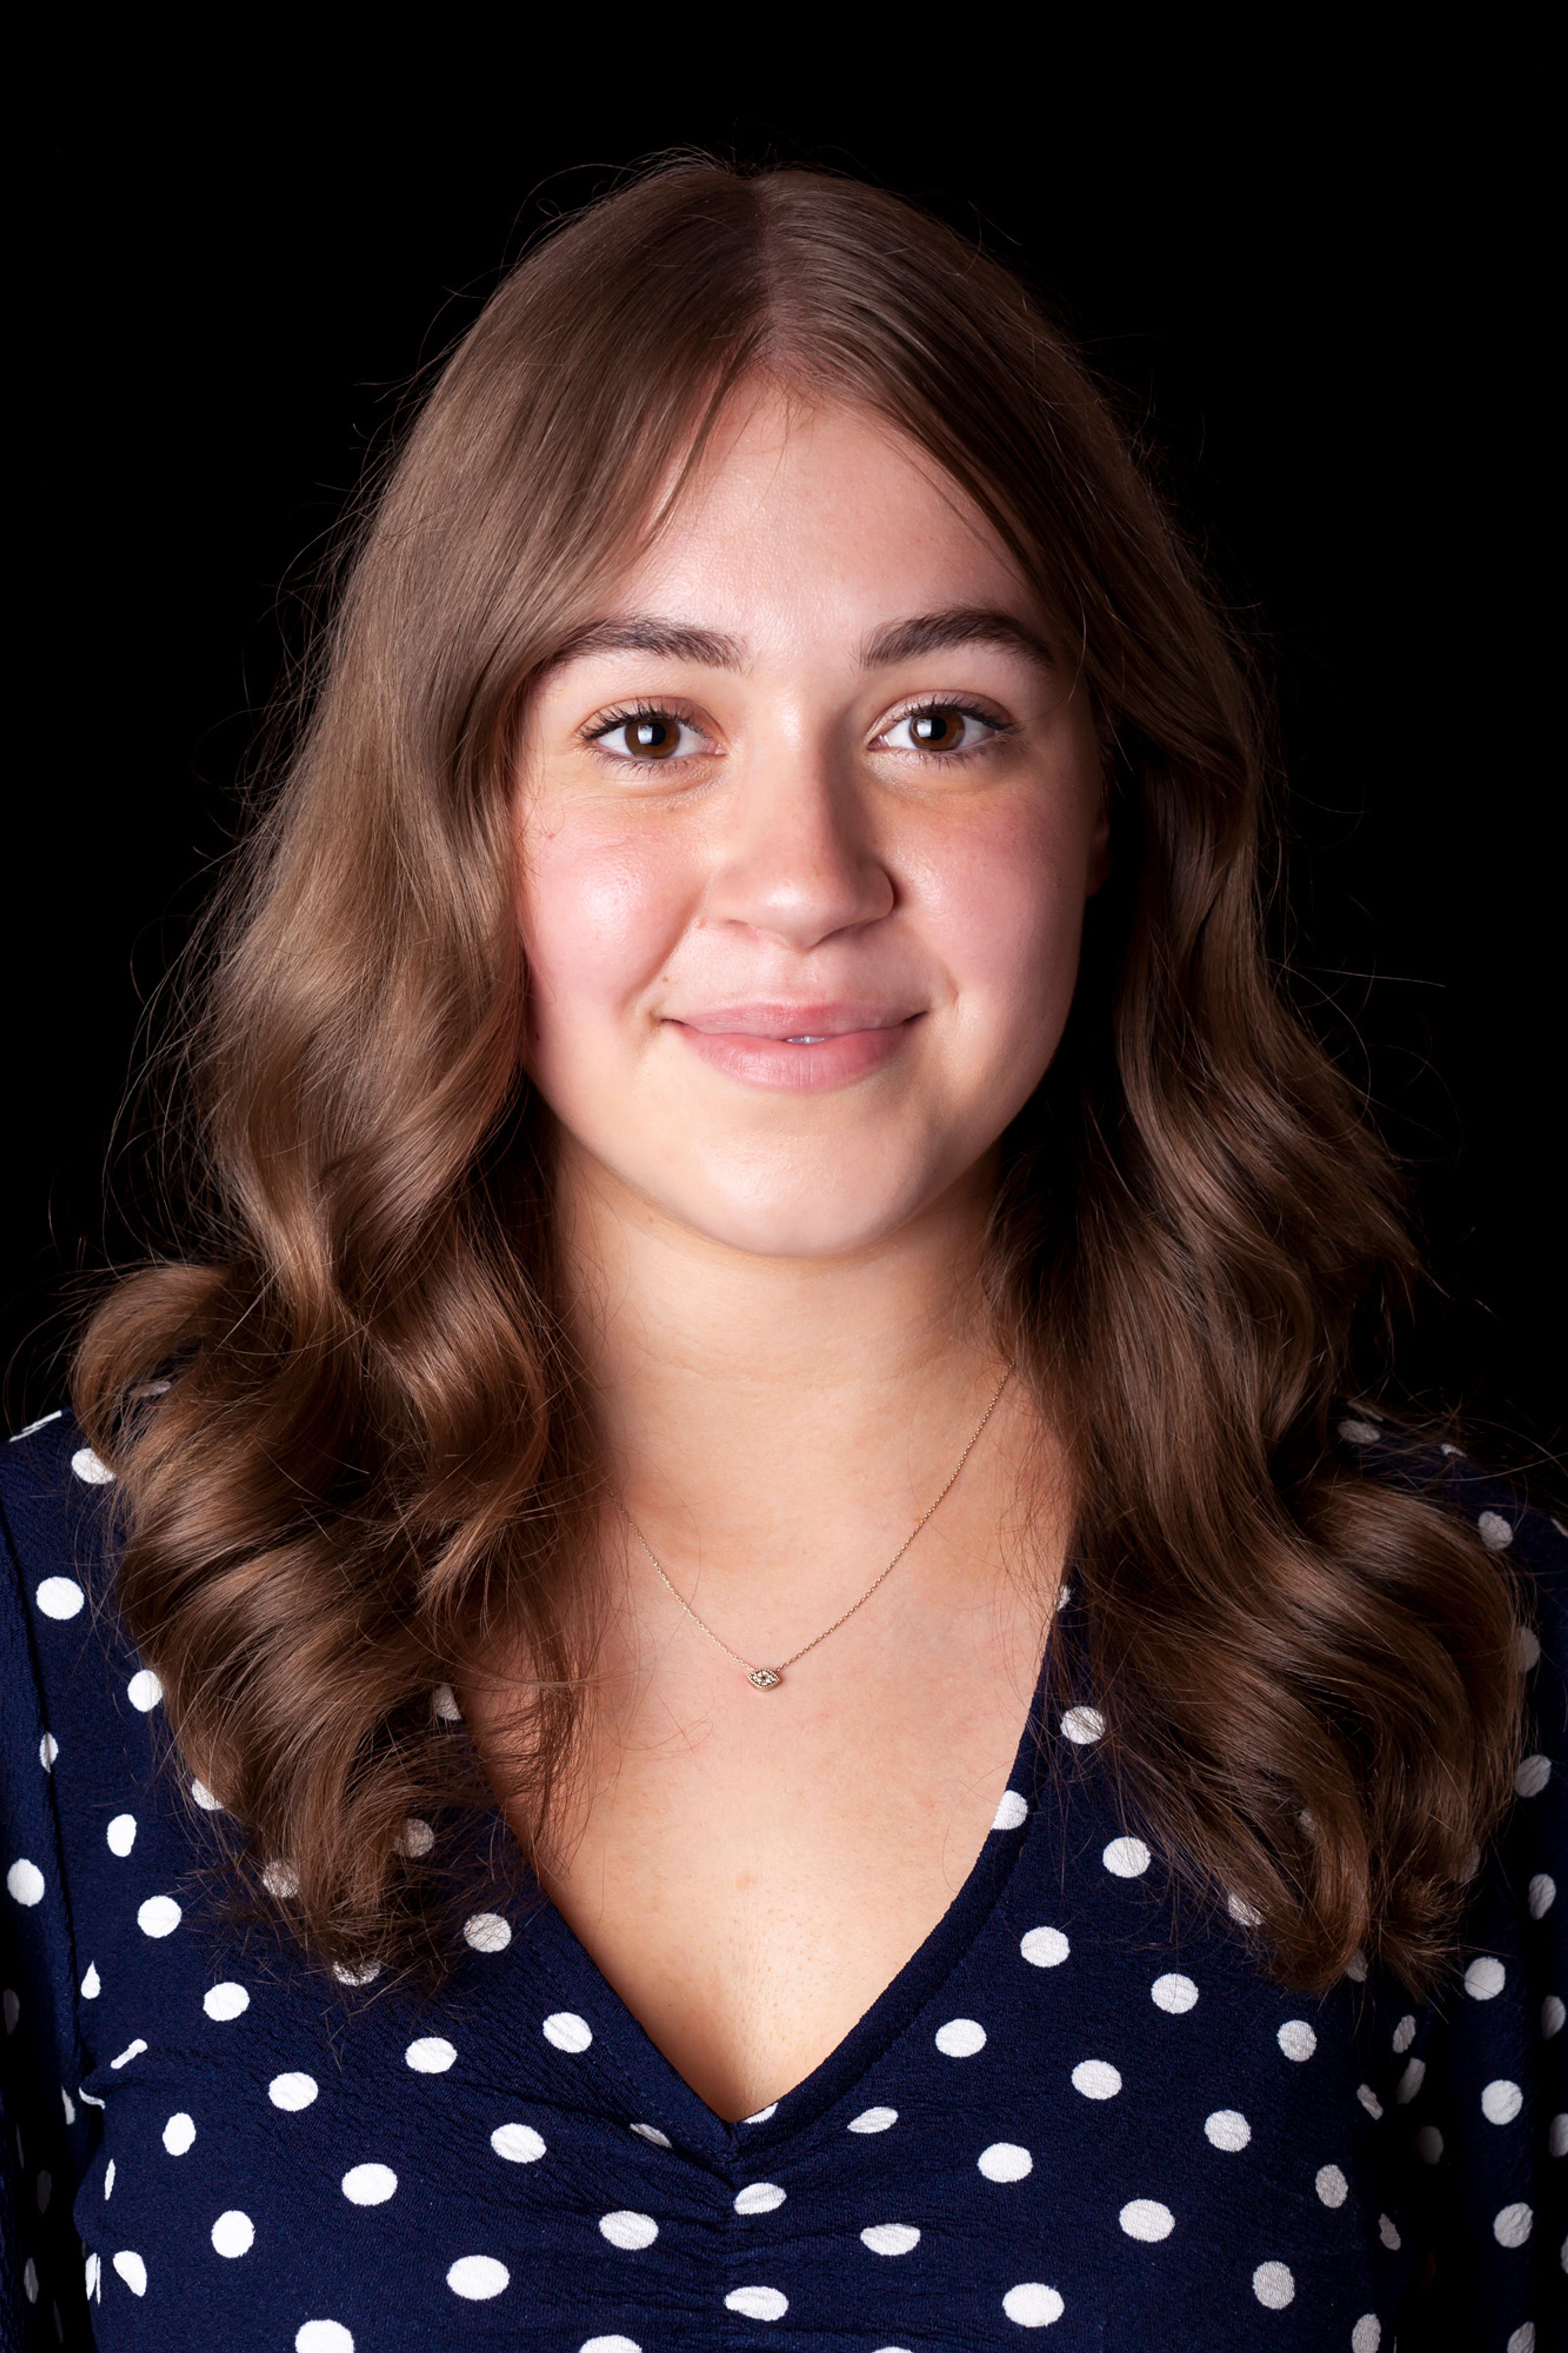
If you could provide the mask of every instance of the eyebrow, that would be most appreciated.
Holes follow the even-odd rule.
[[[858,658],[862,669],[882,668],[967,644],[989,643],[1017,652],[1044,666],[1052,666],[1052,651],[1039,636],[1011,615],[989,607],[956,607],[889,623],[863,640]],[[746,649],[731,636],[653,615],[593,622],[572,637],[546,666],[551,670],[595,653],[638,652],[716,669],[740,670],[745,667]]]

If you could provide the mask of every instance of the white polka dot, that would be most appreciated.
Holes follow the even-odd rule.
[[[495,1954],[506,1950],[511,1940],[513,1931],[504,1917],[493,1912],[480,1912],[469,1916],[464,1923],[463,1935],[469,1947],[480,1953]]]
[[[888,2129],[898,2121],[898,2110],[885,2106],[872,2106],[863,2111],[851,2121],[847,2129],[860,2134],[879,2133]]]
[[[775,2113],[778,2103],[774,2101],[766,2105],[750,2116],[741,2120],[744,2124],[750,2125],[760,2124],[769,2119]]]
[[[1528,1626],[1519,1628],[1517,1645],[1519,1663],[1522,1671],[1527,1673],[1532,1672],[1539,1663],[1541,1653],[1540,1640],[1533,1629]]]
[[[459,2259],[451,2265],[446,2276],[447,2287],[455,2294],[468,2300],[484,2300],[501,2294],[510,2284],[510,2274],[505,2265],[494,2258],[483,2255],[469,2255]]]
[[[651,2145],[663,2149],[669,2149],[672,2145],[668,2137],[658,2128],[646,2122],[632,2122],[629,2129]]]
[[[47,1772],[51,1770],[59,1752],[58,1741],[52,1732],[45,1731],[41,1736],[39,1746],[39,1758],[42,1768]]]
[[[416,2072],[434,2073],[445,2072],[454,2064],[457,2055],[456,2048],[443,2037],[419,2037],[408,2046],[405,2052],[405,2061],[409,2067]]]
[[[187,2153],[196,2137],[196,2129],[191,2116],[185,2112],[176,2112],[169,2117],[163,2128],[162,2137],[163,2147],[170,2155],[177,2157]]]
[[[1510,2333],[1504,2353],[1535,2353],[1536,2333],[1533,2322],[1526,2322]]]
[[[906,2224],[889,2223],[864,2228],[859,2234],[862,2243],[872,2253],[884,2256],[898,2256],[910,2252],[919,2242],[921,2234],[918,2228]]]
[[[1338,1425],[1338,1435],[1348,1442],[1360,1446],[1372,1445],[1379,1440],[1382,1434],[1376,1426],[1363,1419],[1352,1418],[1342,1420]]]
[[[131,1677],[127,1685],[127,1695],[133,1708],[143,1714],[149,1713],[161,1703],[163,1694],[161,1679],[151,1669],[142,1668]]]
[[[1119,2218],[1121,2229],[1130,2237],[1147,2242],[1156,2242],[1169,2236],[1174,2227],[1174,2220],[1169,2209],[1160,2202],[1152,2200],[1139,2199],[1130,2201],[1121,2208]]]
[[[391,2168],[378,2162],[363,2162],[351,2168],[342,2178],[341,2186],[343,2195],[352,2202],[360,2206],[377,2205],[390,2200],[397,2188],[397,2176]]]
[[[74,1474],[86,1483],[99,1485],[114,1482],[115,1474],[90,1448],[85,1447],[75,1451],[71,1458],[71,1468]]]
[[[39,1868],[27,1858],[20,1858],[9,1867],[6,1876],[7,1891],[14,1900],[30,1908],[40,1901],[45,1892],[45,1880]]]
[[[528,2163],[539,2160],[546,2154],[546,2143],[536,2130],[519,2122],[501,2125],[490,2135],[490,2146],[495,2154],[510,2162]]]
[[[1466,1992],[1478,2000],[1491,2000],[1502,1990],[1507,1973],[1501,1961],[1492,1957],[1481,1957],[1472,1961],[1465,1970],[1464,1984]]]
[[[1568,2155],[1568,2114],[1559,2114],[1552,2117],[1549,2129],[1548,2141],[1550,2154],[1556,2158]]]
[[[23,2274],[24,2290],[29,2303],[37,2303],[39,2289],[39,2283],[35,2258],[28,2256],[24,2266]]]
[[[1181,1973],[1166,1973],[1156,1979],[1151,1989],[1151,1996],[1156,2006],[1169,2014],[1182,2014],[1191,2010],[1199,1999],[1199,1989],[1191,1978]]]
[[[191,1794],[197,1806],[203,1810],[211,1811],[222,1810],[221,1802],[205,1784],[198,1778],[193,1778],[190,1785]],[[306,2324],[311,2326],[334,2327],[333,2323]]]
[[[994,1831],[1011,1831],[1022,1826],[1027,1817],[1028,1809],[1026,1801],[1019,1792],[1008,1788],[1004,1794],[996,1809],[992,1826]]]
[[[287,2112],[297,2112],[311,2105],[318,2096],[318,2084],[308,2073],[289,2070],[275,2076],[268,2084],[268,2099],[275,2107]]]
[[[116,2253],[111,2259],[113,2270],[133,2294],[139,2296],[145,2295],[147,2282],[146,2265],[141,2255],[133,2251],[122,2250]]]
[[[788,2308],[788,2299],[780,2290],[763,2285],[745,2285],[729,2292],[724,2298],[725,2308],[744,2316],[763,2321],[774,2321],[784,2316]]]
[[[963,2058],[977,2053],[986,2043],[985,2029],[977,2021],[964,2018],[956,2018],[946,2022],[938,2030],[934,2038],[936,2048],[944,2055],[953,2058]]]
[[[50,1619],[64,1621],[75,1617],[84,1606],[85,1593],[79,1583],[69,1577],[54,1576],[41,1581],[36,1592],[36,1600],[40,1610]]]
[[[1026,2327],[1039,2327],[1052,2325],[1061,2317],[1065,2308],[1063,2297],[1054,2287],[1036,2282],[1016,2284],[1003,2296],[1004,2314],[1016,2325]]]
[[[1401,2105],[1407,2105],[1414,2100],[1421,2089],[1426,2071],[1426,2063],[1419,2058],[1412,2058],[1407,2063],[1395,2089],[1395,2101]]]
[[[1252,2275],[1253,2292],[1258,2302],[1268,2309],[1284,2309],[1294,2300],[1295,2284],[1292,2273],[1287,2265],[1278,2261],[1269,2261],[1258,2265]]]
[[[1531,1918],[1541,1920],[1554,1902],[1556,1892],[1555,1881],[1549,1873],[1536,1873],[1529,1883],[1527,1896],[1528,1905]]]
[[[1384,2114],[1383,2106],[1370,2085],[1363,2083],[1357,2089],[1356,2097],[1367,2113],[1375,2120],[1381,2120]]]
[[[298,1876],[289,1866],[280,1861],[273,1861],[264,1868],[261,1874],[262,1883],[274,1899],[282,1902],[289,1901],[298,1894]]]
[[[596,2336],[584,2342],[579,2353],[643,2353],[638,2343],[621,2334]]]
[[[449,1683],[441,1683],[435,1688],[432,1698],[433,1710],[437,1718],[446,1722],[461,1722],[462,1715],[452,1687]]]
[[[1377,2353],[1382,2342],[1382,2327],[1378,2316],[1370,2314],[1362,2316],[1355,2324],[1352,2333],[1351,2343],[1352,2353]]]
[[[1493,2126],[1504,2126],[1517,2119],[1522,2106],[1522,2094],[1520,2085],[1510,2080],[1499,2078],[1488,2083],[1480,2095],[1480,2104],[1483,2115]]]
[[[1355,1983],[1364,1983],[1369,1970],[1365,1956],[1358,1950],[1352,1955],[1346,1964],[1345,1977]]]
[[[337,1981],[348,1987],[360,1987],[374,1981],[382,1972],[380,1963],[371,1962],[356,1966],[334,1963],[331,1974]]]
[[[1501,2246],[1511,2249],[1522,2246],[1531,2235],[1533,2221],[1532,2210],[1528,2203],[1521,2201],[1504,2206],[1493,2219],[1493,2236]]]
[[[1017,2144],[997,2142],[987,2147],[976,2160],[978,2168],[986,2179],[998,2183],[1009,2183],[1025,2179],[1033,2171],[1033,2158],[1028,2149]]]
[[[1420,2128],[1415,2135],[1415,2145],[1418,2157],[1426,2164],[1435,2165],[1441,2159],[1444,2145],[1442,2133],[1435,2126],[1429,2125]]]
[[[209,1989],[203,2000],[204,2011],[209,2019],[220,2022],[231,2021],[243,2014],[249,2006],[250,1998],[247,1989],[237,1982],[224,1981]]]
[[[1562,1999],[1554,1994],[1544,1997],[1541,2009],[1541,2031],[1543,2038],[1550,2039],[1562,2030],[1566,2013]]]
[[[1092,1706],[1082,1705],[1070,1708],[1065,1712],[1060,1721],[1060,1731],[1066,1738],[1076,1745],[1084,1746],[1096,1742],[1103,1736],[1105,1726],[1103,1715]]]
[[[1318,2199],[1330,2209],[1337,2209],[1344,2204],[1348,2196],[1348,2183],[1345,2174],[1337,2165],[1327,2164],[1318,2169],[1314,2184]]]
[[[594,2040],[592,2031],[585,2020],[577,2014],[567,2010],[550,2014],[543,2021],[542,2031],[545,2038],[552,2046],[565,2052],[579,2053],[588,2048]]]
[[[1072,2070],[1071,2080],[1074,2086],[1083,2096],[1095,2100],[1110,2099],[1119,2094],[1122,2087],[1122,2079],[1115,2065],[1103,2061],[1091,2060],[1079,2063]]]
[[[1279,2030],[1276,2039],[1281,2053],[1293,2062],[1303,2063],[1311,2057],[1317,2048],[1317,2039],[1314,2030],[1307,2021],[1299,2019],[1285,2021]]]
[[[658,2235],[658,2225],[652,2216],[631,2211],[616,2211],[600,2217],[598,2227],[601,2233],[611,2244],[626,2251],[639,2251],[652,2244]]]
[[[302,2324],[294,2339],[294,2353],[354,2353],[354,2340],[350,2330],[340,2323],[328,2319],[312,2319]]]
[[[1019,1948],[1023,1957],[1032,1965],[1040,1968],[1058,1967],[1068,1958],[1070,1948],[1068,1939],[1060,1930],[1047,1926],[1039,1926],[1027,1932],[1021,1940]]]
[[[101,1990],[101,1982],[95,1963],[91,1963],[81,1981],[80,1991],[83,1998],[89,2000],[97,1999]]]
[[[1246,2147],[1251,2139],[1251,2127],[1246,2116],[1237,2110],[1219,2110],[1211,2114],[1205,2120],[1204,2128],[1206,2138],[1217,2149],[1233,2152]]]
[[[248,2253],[254,2242],[255,2232],[252,2220],[240,2210],[232,2209],[221,2213],[211,2228],[211,2243],[217,2253],[229,2259],[238,2258]]]
[[[7,2035],[14,2032],[20,2014],[21,2005],[19,1997],[12,1988],[5,1988],[3,1995],[5,2030]],[[89,1969],[89,1976],[96,1976],[96,1971]],[[82,1991],[87,1991],[85,1979]],[[97,1992],[96,1983],[92,1991]]]
[[[138,1831],[137,1819],[132,1814],[124,1811],[111,1819],[106,1829],[106,1840],[111,1852],[121,1858],[126,1857],[132,1852]]]
[[[1483,1544],[1489,1551],[1498,1552],[1507,1549],[1513,1542],[1514,1529],[1510,1522],[1501,1514],[1491,1511],[1484,1511],[1478,1517],[1478,1528]]]
[[[435,1832],[432,1825],[424,1819],[411,1816],[406,1819],[404,1829],[398,1842],[400,1850],[405,1856],[416,1859],[423,1857],[432,1850],[435,1841]]]
[[[1542,1753],[1536,1753],[1522,1758],[1514,1775],[1514,1788],[1520,1798],[1530,1799],[1541,1793],[1548,1784],[1552,1772],[1552,1760]]]
[[[1400,2234],[1391,2217],[1384,2213],[1379,2216],[1379,2235],[1383,2245],[1391,2252],[1398,2252],[1402,2243]]]
[[[137,1919],[139,1926],[148,1937],[161,1938],[173,1933],[179,1926],[182,1916],[181,1907],[174,1899],[165,1895],[148,1898],[138,1907]]]
[[[1105,1869],[1113,1875],[1121,1878],[1131,1878],[1142,1874],[1150,1865],[1151,1852],[1144,1841],[1133,1836],[1122,1835],[1111,1841],[1103,1851],[1102,1860]]]
[[[769,2182],[757,2182],[742,2188],[733,2201],[734,2211],[745,2215],[763,2213],[774,2211],[785,2201],[785,2191],[779,2185]]]
[[[1416,2022],[1413,2015],[1407,2014],[1401,2018],[1394,2031],[1392,2037],[1392,2047],[1396,2054],[1402,2054],[1408,2049],[1415,2035]]]
[[[1230,1915],[1238,1925],[1250,1929],[1261,1925],[1262,1915],[1260,1912],[1238,1894],[1232,1893],[1226,1898],[1226,1907]]]

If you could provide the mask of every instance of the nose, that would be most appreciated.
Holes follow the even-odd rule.
[[[856,778],[839,769],[829,752],[807,753],[797,744],[774,746],[765,757],[750,760],[728,795],[717,860],[705,895],[704,913],[709,923],[738,923],[804,954],[845,931],[875,922],[891,912],[898,895],[892,873],[875,839]]]

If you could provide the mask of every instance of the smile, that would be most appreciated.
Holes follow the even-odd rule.
[[[664,1026],[711,1068],[745,1084],[780,1092],[816,1092],[846,1085],[882,1069],[899,1054],[923,1014],[896,1006],[845,1005],[809,1008],[757,1005],[719,1008],[664,1018]]]

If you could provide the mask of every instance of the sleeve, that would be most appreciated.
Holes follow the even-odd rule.
[[[74,1948],[51,1775],[57,1746],[45,1711],[15,1525],[0,1489],[0,1861],[5,1883],[0,1900],[0,1995],[4,2014],[0,2048],[0,2104],[5,2144],[0,2161],[0,2343],[20,2348],[89,2348],[92,2341],[85,2298],[82,2252],[72,2214],[77,2184],[90,2158],[90,2116],[77,2090],[83,2073],[76,2030]]]
[[[1465,1471],[1456,1482],[1487,1546],[1520,1569],[1532,1620],[1521,1638],[1528,1695],[1525,1737],[1510,1814],[1479,1875],[1462,1927],[1458,1966],[1438,2000],[1422,2074],[1407,2102],[1410,2176],[1426,2250],[1414,2297],[1399,2328],[1400,2353],[1542,2353],[1568,2344],[1568,1539],[1555,1522],[1521,1505],[1517,1495]]]

